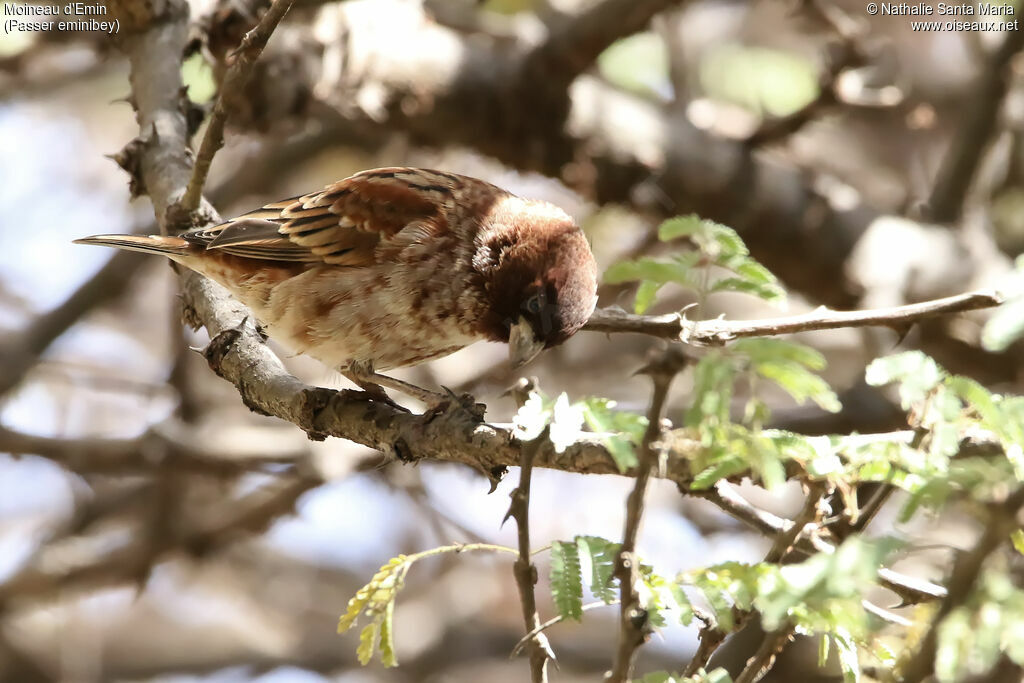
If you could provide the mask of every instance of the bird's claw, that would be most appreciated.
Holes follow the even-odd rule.
[[[432,401],[424,415],[429,422],[453,410],[466,412],[477,420],[482,420],[486,410],[486,404],[476,402],[475,397],[470,393],[457,394],[447,387],[443,386],[444,394],[437,394],[437,401]]]

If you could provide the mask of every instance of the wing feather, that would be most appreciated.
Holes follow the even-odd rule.
[[[390,245],[404,245],[419,240],[446,225],[448,213],[454,205],[456,192],[467,183],[479,182],[462,176],[424,169],[384,168],[359,173],[326,187],[322,191],[275,202],[214,227],[181,235],[190,243],[242,257],[278,261],[322,263],[346,266],[366,266],[377,262]]]

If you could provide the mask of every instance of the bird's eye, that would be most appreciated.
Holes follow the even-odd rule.
[[[537,294],[528,299],[525,305],[527,311],[533,314],[539,314],[542,308],[542,303],[541,298],[539,294]]]

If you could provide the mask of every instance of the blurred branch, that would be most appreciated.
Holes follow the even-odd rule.
[[[1006,32],[1003,42],[984,67],[974,91],[966,100],[967,104],[965,119],[957,128],[940,170],[928,202],[929,219],[939,223],[951,223],[959,220],[965,200],[988,142],[995,135],[997,118],[1012,77],[1009,66],[1011,60],[1024,46],[1024,33],[1018,28]],[[1019,22],[1008,22],[1016,27]]]
[[[534,87],[543,86],[550,94],[559,93],[564,97],[570,83],[596,61],[600,54],[617,40],[644,29],[655,15],[670,6],[682,4],[684,0],[602,0],[554,28],[544,42],[529,53],[523,66],[525,74],[541,79],[533,82]]]
[[[998,306],[1003,299],[993,291],[982,290],[940,299],[890,308],[860,311],[834,311],[822,307],[808,313],[795,316],[749,321],[708,320],[688,321],[683,314],[676,313],[656,316],[635,315],[616,309],[600,309],[594,312],[584,329],[606,333],[621,332],[640,333],[701,346],[719,346],[738,338],[787,334],[804,331],[872,326],[887,326],[899,329],[924,318]]]
[[[646,370],[653,382],[653,394],[648,412],[648,424],[639,449],[636,482],[626,501],[626,517],[623,538],[613,572],[620,584],[620,615],[618,648],[612,669],[604,679],[612,683],[622,683],[630,679],[638,649],[648,639],[651,629],[646,612],[641,603],[636,585],[639,579],[639,560],[636,554],[636,541],[643,514],[647,486],[653,470],[659,463],[664,453],[664,444],[657,443],[663,435],[663,419],[668,391],[672,381],[685,363],[685,358],[667,352],[663,358],[650,365]]]
[[[319,477],[290,472],[278,476],[270,482],[234,499],[229,503],[233,514],[203,527],[175,531],[166,525],[162,526],[160,535],[134,533],[126,536],[108,531],[86,537],[76,537],[44,547],[35,558],[0,584],[0,613],[12,603],[49,596],[56,591],[75,590],[137,582],[149,575],[151,570],[167,553],[181,548],[195,554],[208,553],[236,539],[240,532],[252,533],[262,531],[275,519],[294,510],[295,503],[301,494],[323,482]]]
[[[271,35],[290,8],[294,0],[274,0],[257,25],[246,34],[234,54],[234,61],[224,77],[198,153],[186,191],[181,200],[181,206],[184,211],[191,213],[199,207],[202,191],[214,156],[224,143],[223,134],[228,112],[227,102],[240,96],[251,74],[253,66],[260,56]]]
[[[125,292],[132,277],[139,270],[145,259],[141,255],[128,252],[118,252],[104,266],[79,287],[61,304],[52,310],[37,317],[14,336],[0,342],[0,398],[20,383],[50,344],[91,310],[118,297]]]
[[[828,491],[825,482],[812,481],[806,485],[807,490],[803,509],[788,527],[778,533],[764,559],[768,563],[780,563],[785,561],[806,528],[820,519],[822,499]],[[796,624],[787,620],[774,631],[766,634],[759,648],[736,679],[734,683],[756,683],[771,667],[776,657],[790,640],[795,630]],[[747,610],[746,615],[754,613]]]
[[[791,522],[752,505],[725,483],[721,483],[715,487],[710,489],[685,491],[690,495],[708,500],[731,516],[765,535],[772,536],[790,528]],[[878,572],[879,584],[899,595],[904,604],[917,604],[943,599],[947,593],[946,589],[934,583],[904,575],[887,568],[880,568]],[[835,548],[829,543],[814,536],[807,538],[797,538],[793,549],[806,555],[811,555],[817,552],[834,552]]]
[[[806,528],[819,518],[821,501],[826,492],[826,485],[822,482],[810,482],[807,486],[807,492],[803,508],[794,521],[778,519],[782,522],[771,526],[775,530],[773,542],[762,562],[775,564],[785,561],[797,545]],[[718,647],[730,633],[739,632],[755,613],[754,609],[743,610],[733,607],[733,628],[728,632],[708,618],[705,627],[700,630],[698,649],[684,671],[684,676],[693,676],[700,668],[705,668]],[[746,683],[753,683],[761,678],[794,630],[793,624],[784,624],[777,631],[767,635],[761,646],[735,681]]]
[[[991,506],[982,534],[972,549],[959,555],[955,562],[948,583],[948,592],[932,619],[917,649],[905,656],[895,670],[901,671],[901,680],[911,682],[923,681],[933,674],[940,627],[945,618],[955,609],[966,602],[976,584],[986,559],[1009,540],[1010,533],[1018,527],[1017,516],[1024,504],[1024,486],[1013,492],[1003,503]]]
[[[268,449],[267,443],[253,444],[250,453],[233,447],[230,455],[218,450],[215,444],[201,443],[186,430],[176,428],[172,420],[152,428],[141,436],[130,438],[105,438],[85,437],[65,438],[32,435],[0,426],[0,452],[15,454],[34,454],[56,462],[77,473],[152,472],[157,464],[151,455],[157,450],[167,448],[166,458],[174,459],[177,467],[217,474],[235,473],[260,469],[270,464],[293,462],[308,454],[308,450]]]
[[[756,683],[766,674],[773,664],[775,659],[785,646],[792,639],[796,626],[791,622],[787,622],[776,630],[766,635],[758,649],[740,674],[735,678],[735,683]]]

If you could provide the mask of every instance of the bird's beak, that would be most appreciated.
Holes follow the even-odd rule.
[[[509,339],[509,356],[513,368],[521,367],[537,356],[544,349],[544,343],[536,338],[532,327],[524,316],[520,316],[518,322],[511,327]]]

